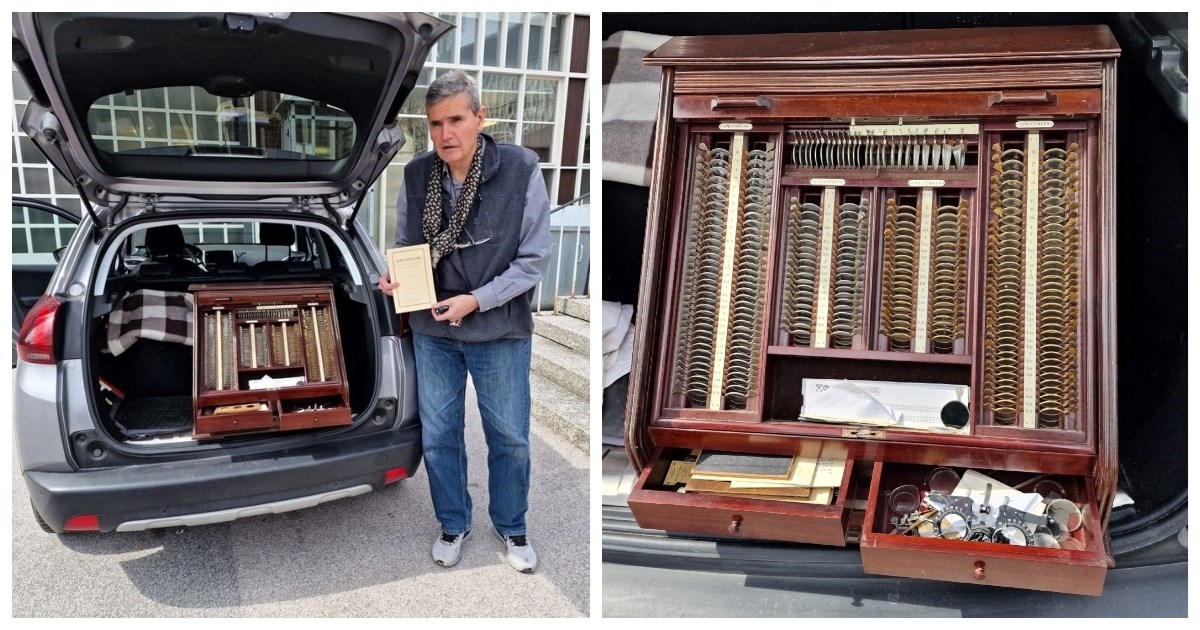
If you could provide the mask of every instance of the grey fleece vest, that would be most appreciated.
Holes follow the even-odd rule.
[[[457,249],[440,261],[433,276],[439,300],[470,292],[489,282],[505,270],[517,256],[527,188],[533,169],[537,168],[537,155],[521,146],[496,143],[491,137],[481,134],[484,144],[481,182],[475,205],[470,211],[459,242],[486,241],[463,249]],[[465,317],[458,328],[435,320],[427,309],[411,313],[409,321],[413,330],[424,335],[478,342],[506,338],[531,337],[533,329],[531,305],[534,288],[485,313],[477,311]],[[409,216],[406,226],[405,242],[416,244],[427,242],[421,232],[421,216],[436,154],[431,151],[416,158],[404,168],[405,186]],[[442,188],[444,210],[449,207],[449,193]]]

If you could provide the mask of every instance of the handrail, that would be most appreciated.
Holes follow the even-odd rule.
[[[570,206],[575,205],[581,201],[590,197],[590,192],[582,195],[563,204],[551,209],[550,214],[553,214],[565,208]]]
[[[570,297],[575,297],[574,292],[578,276],[578,265],[582,260],[583,246],[581,242],[583,225],[577,222],[575,236],[575,242],[576,254],[571,257],[572,263]],[[559,227],[558,251],[553,282],[554,299],[557,299],[560,284],[561,268],[563,261],[563,247],[566,229],[564,225]],[[535,293],[534,310],[538,313],[542,313],[543,290],[549,279],[544,278],[538,284]],[[551,215],[569,207],[579,205],[591,196],[589,192],[556,207],[549,211]]]

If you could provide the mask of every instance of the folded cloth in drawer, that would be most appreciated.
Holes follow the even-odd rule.
[[[172,292],[147,289],[141,289],[125,295],[110,315],[107,331],[107,347],[112,356],[120,355],[139,339],[147,339],[193,345],[194,335],[193,302],[192,295],[186,292]]]

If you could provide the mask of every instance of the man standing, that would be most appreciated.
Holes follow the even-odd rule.
[[[419,155],[406,166],[397,204],[395,246],[430,243],[438,302],[428,311],[412,312],[409,322],[414,334],[419,408],[423,426],[423,448],[435,513],[443,530],[433,543],[433,561],[447,568],[458,562],[473,519],[467,479],[467,454],[464,437],[466,380],[469,373],[476,392],[488,450],[489,514],[495,531],[504,542],[509,563],[522,572],[533,572],[538,560],[527,538],[526,521],[530,475],[529,439],[531,339],[533,327],[531,303],[535,285],[546,272],[550,250],[549,202],[536,154],[519,146],[498,143],[482,132],[486,114],[474,78],[457,69],[435,79],[426,93],[426,112],[435,152]],[[389,295],[398,286],[386,274],[378,284]]]

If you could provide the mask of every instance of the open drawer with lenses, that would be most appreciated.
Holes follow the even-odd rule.
[[[1108,566],[1091,478],[897,464],[876,463],[873,468],[860,546],[866,573],[1092,595],[1101,594]]]
[[[858,488],[853,474],[854,460],[846,460],[843,474],[836,488],[829,488],[828,498],[811,496],[812,504],[804,499],[758,498],[690,492],[674,476],[671,464],[687,460],[690,453],[688,449],[662,449],[656,455],[652,463],[642,471],[628,498],[628,504],[640,527],[688,534],[752,540],[768,540],[845,546],[851,515],[850,506]]]

